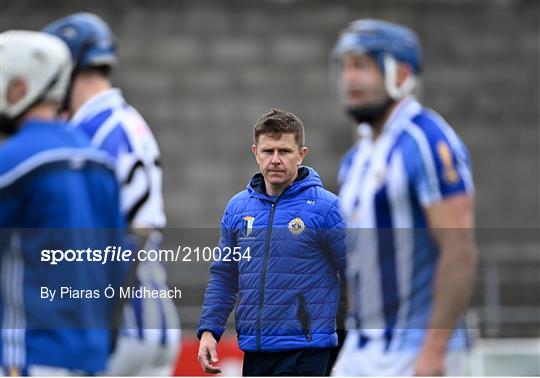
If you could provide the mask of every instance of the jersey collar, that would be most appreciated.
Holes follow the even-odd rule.
[[[383,128],[383,132],[393,134],[403,129],[411,118],[415,115],[420,112],[422,107],[419,103],[414,96],[407,96],[398,103],[397,107],[393,110]]]
[[[124,106],[125,101],[120,90],[116,88],[111,88],[95,95],[85,102],[76,112],[70,121],[76,125],[81,123],[82,121],[107,109],[116,108]]]

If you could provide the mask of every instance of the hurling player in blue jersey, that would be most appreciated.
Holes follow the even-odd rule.
[[[0,34],[0,129],[7,137],[0,145],[0,321],[2,328],[0,343],[0,365],[3,375],[90,375],[104,371],[110,348],[109,324],[115,302],[104,300],[103,291],[110,284],[117,290],[127,270],[115,264],[90,263],[83,254],[83,261],[49,263],[50,257],[43,259],[43,250],[54,248],[60,252],[75,248],[100,248],[119,245],[123,232],[123,222],[120,211],[119,193],[112,162],[106,154],[91,148],[85,135],[55,117],[66,93],[71,67],[70,52],[60,39],[44,33],[25,31],[7,31]],[[61,294],[62,287],[70,289]]]
[[[62,39],[70,49],[74,67],[71,77],[69,96],[64,106],[73,124],[90,138],[92,146],[110,154],[115,162],[117,178],[120,184],[122,211],[125,216],[132,238],[137,241],[138,248],[158,250],[161,239],[161,229],[165,227],[166,221],[163,202],[161,160],[159,147],[150,128],[140,114],[125,101],[120,90],[111,86],[110,73],[117,60],[117,53],[115,39],[108,25],[96,15],[88,13],[76,13],[57,20],[46,26],[43,30]],[[123,325],[115,350],[109,365],[108,375],[169,375],[172,371],[172,365],[176,359],[180,340],[180,326],[176,306],[171,298],[143,299],[133,298],[124,308]],[[166,272],[160,262],[140,261],[134,274],[139,284],[147,288],[164,290],[168,289]]]
[[[472,229],[474,225],[473,185],[468,152],[458,136],[440,115],[419,103],[413,95],[422,64],[420,43],[415,33],[404,26],[384,21],[366,19],[353,22],[342,32],[333,52],[334,67],[340,95],[350,116],[357,122],[359,139],[342,160],[339,176],[343,213],[351,233],[348,264],[350,318],[348,336],[335,368],[334,375],[425,375],[460,374],[468,341],[463,318],[469,299],[475,271],[476,251]]]

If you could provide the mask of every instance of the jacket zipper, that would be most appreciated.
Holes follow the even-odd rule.
[[[268,258],[270,252],[271,236],[275,210],[279,198],[272,204],[268,226],[267,236],[265,246],[265,254],[263,262],[263,268],[261,276],[259,295],[259,310],[257,322],[257,350],[260,351],[261,349],[261,322],[262,312],[264,304],[264,292],[265,280]]]

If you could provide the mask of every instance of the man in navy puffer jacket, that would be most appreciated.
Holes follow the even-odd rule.
[[[346,255],[346,234],[340,214],[338,198],[323,188],[320,178],[314,170],[300,165],[308,150],[304,145],[304,130],[301,121],[293,114],[274,109],[257,120],[254,131],[255,144],[251,147],[261,171],[251,179],[247,189],[234,196],[227,205],[221,225],[220,249],[224,252],[231,250],[228,260],[215,261],[210,268],[210,279],[206,290],[197,334],[200,339],[199,360],[205,372],[218,373],[216,345],[225,329],[227,318],[235,306],[238,293],[239,301],[235,314],[239,345],[245,353],[243,375],[324,375],[330,348],[337,347],[336,322],[339,300],[339,283],[338,272],[344,272]]]

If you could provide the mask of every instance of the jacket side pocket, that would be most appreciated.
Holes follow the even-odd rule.
[[[303,332],[308,342],[312,340],[311,330],[310,317],[306,302],[303,294],[301,292],[297,297],[297,303],[298,301],[297,310],[297,317],[300,323]]]

